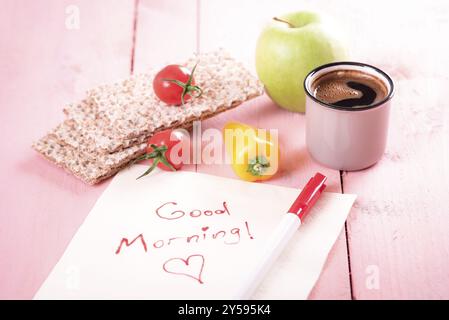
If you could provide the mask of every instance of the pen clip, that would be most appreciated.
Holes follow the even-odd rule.
[[[325,181],[327,180],[326,176],[325,176],[320,173],[316,173],[315,176],[310,179],[297,198],[290,208],[288,212],[296,215],[302,220],[311,207],[315,204],[319,197],[326,187]]]

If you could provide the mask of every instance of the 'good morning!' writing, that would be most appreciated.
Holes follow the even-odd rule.
[[[140,245],[142,249],[146,252],[151,249],[161,249],[165,247],[172,246],[180,243],[195,244],[208,241],[219,241],[225,245],[236,245],[245,237],[250,240],[254,239],[247,221],[243,221],[240,225],[232,228],[210,227],[211,220],[207,220],[207,224],[197,230],[185,234],[169,236],[163,239],[152,240],[148,242],[143,233],[140,234],[130,239],[123,236],[115,252],[117,254],[121,253],[124,247],[128,247],[132,245]],[[231,213],[225,200],[221,205],[221,207],[214,210],[206,209],[191,209],[187,210],[179,206],[177,202],[167,202],[163,203],[153,211],[161,219],[169,220],[188,219],[198,219],[217,216],[231,216]]]

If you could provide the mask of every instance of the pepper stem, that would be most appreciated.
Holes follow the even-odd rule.
[[[264,174],[270,166],[270,164],[268,160],[263,156],[258,156],[255,158],[250,160],[248,164],[247,172],[254,176],[260,176],[264,175]]]

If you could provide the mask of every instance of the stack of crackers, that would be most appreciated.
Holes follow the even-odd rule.
[[[196,83],[203,91],[202,96],[191,100],[182,106],[169,106],[160,101],[155,95],[152,87],[153,79],[157,71],[136,75],[116,83],[102,85],[87,92],[86,99],[63,108],[66,119],[49,133],[33,144],[33,148],[47,159],[68,171],[88,184],[95,184],[115,174],[145,152],[148,138],[157,132],[167,129],[192,127],[194,121],[205,119],[235,107],[263,93],[263,85],[239,63],[222,50],[212,52],[193,56],[184,65],[191,70],[198,63],[194,76]]]

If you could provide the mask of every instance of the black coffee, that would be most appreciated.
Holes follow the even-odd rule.
[[[384,82],[376,77],[370,74],[355,70],[335,70],[321,76],[313,82],[312,87],[313,94],[318,100],[337,107],[352,108],[358,108],[372,105],[386,98],[388,90]]]

